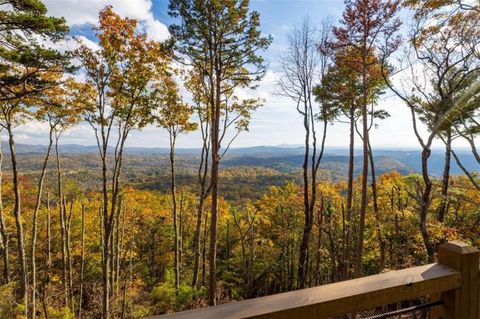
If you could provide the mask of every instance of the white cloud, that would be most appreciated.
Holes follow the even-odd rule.
[[[76,26],[88,24],[97,24],[99,11],[108,5],[112,5],[114,10],[122,17],[134,18],[138,20],[142,30],[146,32],[151,40],[162,41],[168,39],[169,35],[167,26],[155,18],[152,11],[152,0],[59,0],[43,0],[46,6],[50,15],[58,17],[65,17],[69,26]]]
[[[63,40],[54,43],[50,41],[46,41],[42,39],[41,41],[45,46],[53,48],[60,52],[72,51],[78,48],[82,44],[93,50],[99,50],[99,45],[93,41],[82,35],[78,36],[68,37]]]

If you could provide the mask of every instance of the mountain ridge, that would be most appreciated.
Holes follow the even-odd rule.
[[[285,145],[273,146],[259,145],[259,146],[231,148],[222,162],[226,167],[247,166],[251,167],[256,166],[276,169],[283,171],[291,171],[300,169],[303,162],[303,153],[304,147],[300,145]],[[391,170],[396,170],[404,174],[417,172],[421,171],[421,151],[408,148],[379,148],[373,151],[379,174]],[[322,167],[327,170],[348,169],[344,166],[348,163],[348,147],[327,147],[322,162]],[[168,155],[170,149],[157,147],[126,147],[124,151],[126,156],[163,157]],[[96,145],[62,144],[59,151],[63,154],[68,154],[73,156],[82,154],[97,153],[98,149]],[[444,149],[433,149],[429,161],[430,175],[439,176],[443,173],[444,159]],[[45,153],[48,145],[38,144],[29,144],[17,143],[15,147],[17,154],[24,156],[33,155],[37,156]],[[465,148],[457,150],[457,154],[466,168],[471,171],[480,172],[480,167],[469,150]],[[201,148],[178,148],[176,152],[178,156],[192,160],[200,156]],[[355,149],[355,166],[359,166],[362,159],[361,149]],[[459,174],[463,173],[452,158],[451,167],[451,174]],[[1,142],[4,153],[9,154],[9,148],[7,142]],[[110,147],[108,152],[113,152],[114,148]]]

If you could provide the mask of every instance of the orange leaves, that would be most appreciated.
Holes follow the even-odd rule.
[[[107,52],[106,56],[114,59],[118,53],[126,50],[129,44],[127,40],[135,37],[135,29],[137,25],[137,20],[127,18],[123,19],[117,14],[113,10],[112,6],[106,6],[99,14],[99,27],[95,29],[97,31],[96,35],[100,42],[101,47]]]
[[[161,83],[170,77],[168,69],[171,57],[168,47],[164,44],[154,41],[149,41],[145,33],[136,33],[137,21],[129,18],[122,18],[114,12],[111,6],[107,6],[99,14],[99,26],[94,29],[100,45],[100,50],[94,50],[82,45],[75,52],[75,56],[80,60],[87,77],[85,88],[93,98],[89,101],[95,101],[85,107],[87,120],[97,125],[106,125],[110,121],[117,123],[127,134],[132,129],[140,129],[153,121],[152,114],[155,106],[153,102],[155,83]]]

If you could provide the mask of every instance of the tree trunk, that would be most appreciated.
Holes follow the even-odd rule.
[[[84,271],[85,261],[85,210],[85,206],[83,202],[82,205],[82,211],[81,232],[81,251],[80,272],[80,280],[79,295],[78,314],[78,318],[81,319],[82,317],[83,290]]]
[[[428,260],[429,263],[433,263],[435,256],[435,250],[430,238],[427,225],[427,216],[428,210],[430,203],[430,197],[432,189],[432,184],[430,178],[428,174],[428,159],[430,156],[431,152],[429,148],[424,148],[422,152],[422,174],[425,185],[425,187],[421,196],[420,211],[420,229],[426,250],[427,250]]]
[[[5,284],[10,283],[10,272],[9,249],[9,234],[6,226],[3,207],[3,199],[2,195],[3,189],[3,169],[2,171],[3,155],[1,142],[0,138],[0,232],[2,247],[3,271],[3,279]]]
[[[321,266],[321,253],[322,233],[323,219],[324,213],[323,215],[324,208],[323,203],[323,199],[321,199],[320,209],[318,209],[317,214],[317,223],[318,231],[317,242],[316,253],[315,280],[315,286],[320,285],[321,283],[321,276],[320,272]]]
[[[55,144],[56,161],[57,171],[57,190],[58,200],[59,214],[61,237],[61,244],[62,266],[62,277],[64,300],[64,305],[65,307],[69,306],[69,298],[67,272],[67,259],[66,230],[66,216],[65,209],[63,198],[63,191],[60,160],[58,144],[58,136],[57,134]]]
[[[370,165],[371,169],[371,183],[373,202],[373,206],[376,220],[375,225],[377,229],[379,239],[380,257],[380,269],[383,269],[385,265],[385,252],[386,244],[383,235],[382,228],[382,224],[380,220],[381,217],[378,205],[378,199],[376,179],[376,174],[372,148],[369,140],[368,142],[369,156]]]
[[[49,142],[46,155],[43,164],[40,177],[38,183],[37,190],[37,194],[35,207],[33,215],[32,226],[32,234],[31,253],[30,251],[31,259],[31,318],[34,319],[36,318],[36,255],[36,248],[38,219],[38,215],[40,208],[42,199],[44,179],[46,174],[47,166],[50,155],[53,142],[53,129],[51,129],[49,135]]]
[[[304,107],[304,128],[305,132],[304,145],[305,145],[303,166],[302,165],[303,173],[303,191],[304,213],[304,223],[302,239],[299,249],[298,279],[297,288],[301,289],[305,287],[306,266],[310,234],[312,227],[312,223],[310,219],[310,211],[309,188],[309,175],[308,170],[310,142],[309,141],[310,134],[308,106],[305,100]]]
[[[49,193],[47,193],[46,206],[46,245],[45,258],[46,262],[45,269],[45,274],[42,286],[42,305],[44,312],[45,319],[49,319],[48,313],[47,300],[47,286],[50,281],[50,272],[52,264],[51,255],[51,226],[50,203],[50,198]]]
[[[66,219],[66,248],[67,256],[68,278],[69,304],[73,313],[75,312],[74,309],[73,286],[73,269],[71,253],[71,222],[73,211],[74,203],[74,199],[72,199],[70,206],[68,217]],[[67,204],[66,199],[64,195],[64,206],[66,210]]]
[[[212,65],[210,74],[213,74],[213,65],[215,65],[215,81],[211,80],[211,87],[216,89],[211,91],[211,104],[210,102],[212,116],[211,131],[211,145],[212,149],[211,156],[212,163],[211,172],[211,210],[209,260],[209,305],[212,306],[216,304],[216,260],[217,238],[218,203],[218,188],[220,153],[220,138],[219,134],[220,130],[221,104],[221,93],[222,89],[221,84],[221,74],[219,57],[216,57]]]
[[[131,242],[129,250],[129,274],[125,279],[123,290],[123,297],[121,315],[120,319],[125,319],[126,317],[127,294],[128,288],[128,283],[133,280],[133,271],[132,254],[132,250],[133,242]]]
[[[16,155],[14,138],[12,128],[10,123],[8,123],[7,128],[9,139],[10,154],[12,166],[13,180],[14,202],[13,213],[15,218],[17,237],[18,261],[20,265],[20,270],[19,274],[20,280],[20,295],[25,308],[24,313],[28,319],[28,284],[26,260],[24,233],[21,214],[21,197]]]
[[[201,131],[203,142],[200,163],[198,169],[198,180],[200,187],[199,196],[199,200],[197,208],[197,213],[196,226],[192,245],[194,256],[194,262],[192,282],[192,287],[197,287],[198,283],[198,278],[200,263],[200,240],[205,201],[208,196],[210,191],[210,187],[207,187],[208,175],[207,177],[208,172],[209,154],[211,143],[209,139],[209,120],[207,115],[204,119],[200,113],[199,114]]]
[[[177,211],[176,188],[176,183],[175,160],[175,148],[176,136],[174,132],[170,132],[170,155],[171,181],[171,185],[172,209],[173,220],[174,236],[174,263],[175,285],[177,296],[179,292],[180,273],[179,262],[179,239],[177,217]]]
[[[204,226],[203,239],[203,243],[202,248],[203,246],[202,253],[202,286],[205,286],[206,284],[206,249],[207,245],[208,225],[208,216],[209,215],[205,214]]]
[[[441,197],[441,201],[437,210],[437,219],[439,222],[443,222],[447,211],[448,196],[449,186],[450,172],[451,156],[451,152],[452,134],[451,130],[447,130],[446,135],[446,141],[445,139],[446,144],[444,169],[443,173],[442,182]]]
[[[198,283],[198,277],[200,262],[200,238],[202,222],[203,213],[204,205],[204,199],[201,195],[199,201],[197,208],[197,214],[196,227],[193,242],[194,264],[193,268],[192,287],[197,287]]]
[[[180,275],[182,271],[183,259],[184,240],[183,242],[184,234],[185,221],[184,218],[184,193],[182,189],[180,197],[179,216],[179,236],[178,240],[179,244],[178,243],[179,267],[179,273]]]
[[[363,271],[362,266],[362,259],[363,255],[365,223],[367,204],[368,179],[369,153],[368,147],[369,143],[369,138],[367,110],[367,104],[368,94],[367,81],[366,58],[364,55],[362,63],[363,66],[362,71],[363,97],[361,113],[362,118],[363,136],[363,159],[362,178],[361,201],[357,247],[356,251],[355,274],[356,277],[361,277]]]
[[[355,109],[352,105],[349,110],[350,128],[349,156],[348,178],[347,187],[347,196],[346,219],[346,239],[345,248],[343,254],[344,271],[343,280],[349,279],[350,263],[350,258],[351,222],[351,218],[353,211],[353,197],[354,187],[353,183],[354,175],[354,157],[355,135]]]
[[[210,236],[209,259],[209,305],[212,306],[216,304],[216,253],[217,231],[218,207],[218,160],[215,155],[212,161],[212,202],[210,228]],[[214,149],[216,152],[216,147]]]
[[[121,195],[119,199],[119,203],[116,217],[115,226],[116,231],[115,238],[114,261],[113,263],[114,267],[112,271],[114,273],[112,286],[114,287],[113,292],[114,290],[114,295],[118,297],[119,289],[120,267],[121,260],[121,256],[123,252],[123,247],[125,219],[125,201]]]

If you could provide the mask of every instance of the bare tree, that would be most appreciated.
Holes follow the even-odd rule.
[[[281,94],[290,98],[295,102],[297,111],[303,118],[303,125],[305,134],[304,141],[305,147],[303,165],[303,186],[304,220],[303,234],[299,250],[298,279],[297,285],[299,289],[305,287],[307,275],[307,268],[309,257],[308,253],[312,227],[314,222],[314,213],[316,201],[318,169],[323,156],[325,146],[327,127],[327,119],[324,117],[320,146],[317,141],[317,120],[322,117],[322,108],[317,109],[314,105],[314,88],[322,79],[327,69],[328,59],[326,51],[318,50],[318,45],[330,41],[331,33],[331,25],[327,20],[323,24],[319,33],[311,24],[307,17],[300,27],[295,28],[289,39],[289,47],[281,58],[282,77],[278,83]]]

